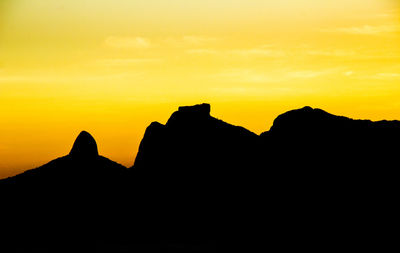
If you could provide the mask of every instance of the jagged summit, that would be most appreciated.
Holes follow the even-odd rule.
[[[170,167],[185,173],[192,173],[193,177],[201,178],[200,174],[194,177],[194,174],[211,169],[218,164],[226,168],[237,168],[241,165],[247,163],[247,154],[255,149],[258,136],[246,129],[229,124],[210,115],[210,104],[203,103],[191,106],[182,106],[176,111],[171,116],[165,125],[154,122],[148,127],[142,140],[139,149],[134,165],[135,169],[156,168]],[[181,158],[175,160],[176,156]]]
[[[74,143],[72,148],[69,154],[70,156],[79,157],[94,157],[98,156],[98,152],[97,145],[95,140],[88,132],[84,131],[82,131],[78,136]]]
[[[193,113],[198,114],[205,115],[209,116],[210,114],[210,104],[204,103],[203,104],[199,104],[191,106],[180,106],[178,110],[179,112],[184,113]]]
[[[191,122],[192,123],[200,121],[211,118],[210,113],[210,104],[204,103],[203,104],[199,104],[191,106],[183,106],[179,107],[178,111],[174,112],[171,116],[166,125],[170,125],[179,124],[184,122],[187,123]]]

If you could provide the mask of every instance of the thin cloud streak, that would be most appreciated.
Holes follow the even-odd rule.
[[[371,77],[375,79],[386,80],[400,80],[400,73],[378,73],[374,75]]]
[[[105,39],[105,45],[112,48],[121,49],[147,49],[151,47],[151,43],[149,39],[142,37],[120,37],[112,36]]]
[[[168,37],[163,39],[162,42],[164,44],[175,47],[185,47],[202,46],[211,44],[216,42],[220,40],[220,39],[215,37],[199,36],[185,35],[187,36],[177,37]]]
[[[269,49],[257,48],[251,48],[253,49],[248,49],[232,50],[227,52],[230,54],[232,54],[246,57],[253,56],[275,57],[282,57],[287,55],[286,52],[282,51],[283,50]]]
[[[210,48],[197,48],[186,50],[186,53],[191,54],[197,54],[199,55],[203,54],[207,55],[211,54],[218,55],[216,54],[223,55],[243,57],[282,57],[287,56],[287,54],[284,50],[276,49],[271,45],[263,45],[263,46],[252,48],[239,49],[223,50],[218,50]]]
[[[265,73],[249,69],[231,69],[215,74],[209,76],[214,79],[218,79],[222,81],[236,82],[253,83],[264,83],[283,82],[292,80],[307,79],[311,79],[330,74],[335,72],[337,69],[315,70],[299,70],[283,71],[271,73]]]
[[[356,35],[375,35],[388,34],[398,32],[400,32],[400,26],[396,25],[385,25],[375,26],[369,25],[365,25],[363,26],[343,27],[328,29],[323,29],[319,30],[322,32],[333,33],[340,33]]]
[[[117,58],[113,59],[102,59],[94,61],[95,65],[114,67],[127,66],[142,64],[146,64],[159,63],[163,62],[163,59],[159,58]]]
[[[343,50],[337,49],[335,50],[311,50],[307,51],[307,54],[313,56],[320,56],[337,57],[344,57],[353,56],[357,55],[355,51],[347,50]]]
[[[348,77],[353,75],[354,73],[354,71],[349,71],[342,73],[346,76],[348,76]]]
[[[186,50],[186,53],[191,54],[199,54],[197,55],[206,54],[220,54],[221,52],[217,50],[211,49],[206,49],[200,48],[202,49],[192,49]]]
[[[71,83],[83,81],[108,81],[113,80],[124,79],[130,77],[137,77],[142,75],[142,73],[118,73],[114,74],[94,75],[76,75],[72,76],[68,75],[63,76],[59,75],[17,75],[6,75],[0,76],[0,83],[17,83],[21,82],[28,83],[44,83],[48,84],[65,83]]]
[[[188,43],[186,44],[198,45],[202,45],[208,43],[217,41],[218,39],[213,37],[197,36],[183,36],[183,42]]]

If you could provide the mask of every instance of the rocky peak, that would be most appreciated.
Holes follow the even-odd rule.
[[[199,115],[209,116],[210,114],[210,104],[204,103],[203,104],[199,104],[191,106],[183,106],[179,107],[178,111],[182,113],[201,114]]]
[[[95,140],[88,132],[84,131],[82,131],[79,135],[75,141],[71,150],[69,154],[70,156],[79,157],[94,157],[98,156],[98,152],[97,145]]]
[[[210,104],[202,103],[204,104],[199,104],[191,106],[183,106],[179,107],[178,111],[174,112],[171,116],[166,125],[173,125],[176,123],[182,123],[197,122],[197,121],[206,119],[210,118]]]
[[[290,127],[299,127],[299,125],[306,125],[310,124],[311,125],[316,124],[319,122],[325,122],[339,117],[330,114],[320,109],[315,109],[307,106],[302,108],[294,110],[289,111],[280,115],[276,118],[274,122],[273,127],[278,127],[276,126],[283,127],[281,126]]]

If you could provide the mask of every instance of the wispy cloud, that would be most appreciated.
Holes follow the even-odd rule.
[[[372,49],[367,49],[360,47],[355,47],[352,49],[328,49],[330,48],[324,49],[310,49],[303,52],[307,55],[306,56],[329,57],[335,57],[339,58],[341,57],[345,59],[375,60],[384,59],[390,59],[394,60],[399,58],[399,50],[388,49],[384,47],[380,48]]]
[[[236,86],[232,87],[212,87],[210,90],[213,92],[220,93],[225,95],[229,94],[232,95],[242,95],[248,93],[253,93],[258,94],[263,91],[263,90],[258,87],[239,86]]]
[[[217,41],[218,39],[213,37],[197,36],[183,36],[183,41],[186,43],[194,45],[201,45],[206,43],[213,42]]]
[[[398,25],[385,25],[375,26],[369,25],[365,25],[363,26],[343,27],[327,29],[323,29],[320,31],[324,32],[335,33],[341,33],[357,35],[376,35],[392,33],[396,32],[400,32],[400,26]]]
[[[379,13],[374,15],[373,17],[376,18],[382,19],[391,18],[395,15],[392,13],[386,12],[388,13]]]
[[[315,56],[327,56],[332,57],[330,56],[337,57],[342,57],[355,56],[357,52],[349,50],[344,50],[336,49],[334,50],[308,50],[307,53],[308,55]]]
[[[214,54],[234,56],[243,57],[283,57],[287,55],[287,54],[284,50],[280,50],[275,48],[271,45],[263,45],[258,47],[252,48],[233,49],[229,50],[219,50],[207,48],[198,48],[186,50],[186,53],[193,54]]]
[[[295,71],[289,72],[288,71],[287,76],[292,78],[295,79],[306,79],[315,78],[326,74],[332,71],[322,71],[308,70],[304,70],[302,71]]]
[[[400,80],[400,73],[378,73],[374,75],[371,77],[375,79],[386,80]]]
[[[160,63],[163,61],[161,58],[113,58],[109,59],[102,59],[94,61],[95,65],[108,66],[112,67],[115,66],[127,66],[141,64]]]
[[[220,51],[212,49],[205,49],[202,48],[198,49],[192,49],[186,50],[186,53],[191,54],[217,54],[221,53]]]
[[[366,13],[360,14],[353,16],[354,19],[369,20],[373,19],[377,19],[381,20],[388,19],[397,18],[400,11],[400,9],[394,8],[394,9],[382,11],[383,12],[371,13]]]
[[[219,40],[218,38],[212,37],[203,36],[199,36],[185,35],[187,36],[177,37],[168,37],[163,40],[164,43],[171,46],[179,47],[198,46],[202,46],[210,44]]]
[[[274,96],[278,94],[287,94],[294,93],[298,94],[300,93],[304,94],[313,92],[313,90],[302,89],[300,90],[291,87],[285,86],[255,86],[257,87],[247,85],[243,83],[242,85],[227,87],[213,87],[209,90],[214,93],[221,94],[224,96],[228,95],[237,96],[245,96],[247,95],[253,97],[262,97],[264,100],[266,96]]]
[[[252,48],[250,49],[242,49],[227,51],[231,54],[248,57],[249,56],[253,56],[272,57],[282,57],[286,55],[286,52],[285,52],[281,50],[274,49],[260,48]]]
[[[210,76],[213,78],[220,79],[225,81],[234,82],[257,83],[263,83],[282,82],[291,80],[308,79],[316,78],[327,74],[334,73],[335,70],[331,69],[321,70],[293,70],[274,72],[262,72],[250,69],[229,69],[216,74]]]
[[[260,73],[253,70],[247,69],[229,69],[231,70],[226,70],[216,74],[210,76],[213,78],[227,80],[225,81],[239,82],[254,83],[273,82],[277,79],[272,76],[265,73]]]
[[[151,43],[149,39],[142,37],[122,37],[113,36],[106,38],[105,43],[108,46],[113,48],[122,49],[146,49],[151,47]]]
[[[154,47],[190,47],[194,47],[207,46],[220,39],[214,37],[200,36],[184,35],[186,36],[172,37],[168,37],[153,39],[143,37],[127,36],[128,37],[120,36],[112,36],[108,37],[104,40],[104,44],[110,48],[123,49],[146,49]]]
[[[342,75],[348,76],[348,77],[353,75],[354,73],[354,71],[347,71],[342,73],[344,74]]]
[[[140,72],[134,73],[130,72],[128,73],[102,74],[95,74],[75,75],[57,74],[59,75],[51,74],[29,74],[23,75],[25,74],[15,75],[6,75],[0,76],[0,83],[25,83],[34,84],[41,83],[45,84],[68,83],[72,83],[84,81],[85,82],[96,81],[94,82],[103,81],[113,81],[133,77],[138,77],[142,75]]]
[[[390,81],[400,81],[400,72],[380,72],[372,73],[372,74],[368,72],[363,72],[359,73],[357,75],[353,74],[354,78],[362,80],[371,80]]]

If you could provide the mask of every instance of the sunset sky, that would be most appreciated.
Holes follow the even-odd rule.
[[[400,0],[159,0],[135,1],[131,0],[0,0],[0,179],[38,166],[68,153],[81,129],[90,132],[97,141],[100,154],[126,166],[132,166],[141,139],[147,126],[153,121],[164,123],[179,106],[206,102],[211,104],[211,114],[229,123],[243,126],[258,134],[269,129],[275,117],[286,111],[307,105],[320,108],[332,113],[356,118],[381,119],[400,119]]]

